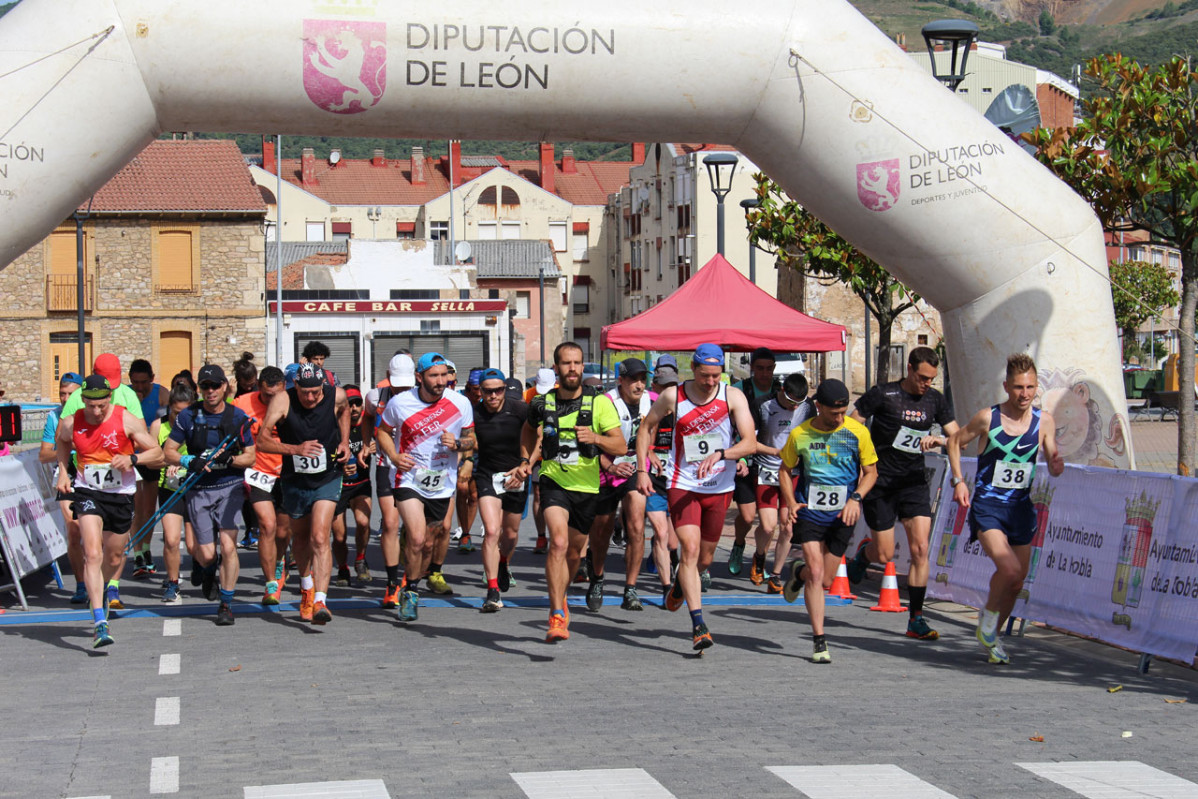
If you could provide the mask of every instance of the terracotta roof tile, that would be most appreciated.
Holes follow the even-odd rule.
[[[242,154],[233,140],[191,140],[175,141],[159,140],[151,143],[96,193],[91,204],[92,213],[165,212],[205,212],[266,214],[266,207],[261,194],[252,179]],[[85,202],[80,209],[88,208]]]
[[[289,264],[285,264],[283,268],[283,290],[301,290],[305,288],[305,272],[307,267],[317,265],[335,266],[346,264],[349,255],[340,253],[317,253]],[[277,286],[277,272],[273,271],[267,274],[267,290],[275,290]]]

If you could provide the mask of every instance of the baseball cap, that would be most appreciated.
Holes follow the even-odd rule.
[[[542,395],[547,393],[552,390],[556,382],[556,375],[551,368],[543,367],[537,370],[535,385],[536,393]]]
[[[582,381],[582,385],[591,388],[599,388],[602,386],[602,382],[598,376],[592,375],[587,377]]]
[[[299,368],[299,363],[291,363],[284,369],[285,388],[289,389],[293,387],[295,378]]]
[[[673,355],[668,354],[659,355],[655,365],[655,369],[665,366],[671,367],[677,370],[678,365]]]
[[[206,382],[215,383],[221,383],[228,382],[222,368],[216,364],[206,364],[199,369],[196,382],[201,385]]]
[[[454,362],[446,358],[444,362],[446,366],[451,373],[456,373],[456,366]]]
[[[344,389],[348,400],[349,399],[361,399],[362,395],[360,389],[355,386],[347,386]]]
[[[817,403],[829,407],[838,407],[847,406],[850,400],[850,394],[845,384],[836,378],[829,378],[820,383],[813,398]]]
[[[449,363],[440,353],[430,352],[421,356],[417,362],[415,368],[415,372],[422,374],[435,365],[444,365],[448,367]]]
[[[522,397],[523,391],[524,390],[520,380],[514,377],[510,377],[504,382],[508,392],[512,393],[517,397]]]
[[[507,380],[502,370],[495,368],[489,368],[485,369],[472,371],[471,376],[473,379],[475,371],[479,372],[477,380],[472,380],[472,382],[481,384],[483,381],[496,379],[504,381],[506,386]]]
[[[710,343],[699,344],[693,355],[692,363],[698,365],[717,365],[722,367],[724,363],[724,354],[722,349],[718,345]]]
[[[60,384],[71,383],[78,385],[83,385],[84,379],[78,373],[72,372],[65,372],[60,379]]]
[[[482,377],[481,377],[485,370],[480,368],[470,370],[467,381],[467,385],[478,385],[481,381]],[[502,373],[500,373],[499,379],[503,379]]]
[[[639,377],[646,374],[648,370],[644,362],[637,358],[629,358],[619,363],[618,376],[634,378]]]
[[[102,353],[96,357],[93,367],[93,373],[105,377],[109,382],[110,386],[120,384],[121,368],[119,359],[115,354],[109,353]]]
[[[104,399],[109,397],[112,392],[110,383],[104,376],[97,374],[92,374],[85,379],[82,384],[81,394],[84,399]]]
[[[294,379],[294,384],[299,387],[308,388],[313,388],[323,385],[326,381],[326,376],[323,368],[312,363],[305,363],[298,366]]]
[[[410,387],[414,385],[415,365],[410,355],[404,354],[397,354],[390,361],[388,367],[388,378],[392,387]]]
[[[654,372],[653,380],[653,384],[662,387],[679,384],[679,375],[676,367],[668,365],[658,365]]]

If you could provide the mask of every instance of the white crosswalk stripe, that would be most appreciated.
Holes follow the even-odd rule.
[[[1137,761],[1077,761],[1065,763],[1018,763],[1020,767],[1090,799],[1192,799],[1198,795],[1198,784],[1189,781]]]
[[[179,757],[169,757],[151,758],[150,789],[150,794],[177,793],[179,789]]]
[[[880,794],[895,799],[956,799],[953,795],[943,791],[895,765],[879,764],[873,765],[800,766],[774,766],[766,768],[811,799],[856,799],[860,797]]]
[[[383,781],[379,779],[366,779],[368,780],[338,781],[262,786],[248,786],[244,788],[244,799],[389,799],[390,795]]]
[[[529,799],[675,799],[673,795],[643,769],[632,768],[628,769],[603,769],[564,771],[511,773],[512,777]]]

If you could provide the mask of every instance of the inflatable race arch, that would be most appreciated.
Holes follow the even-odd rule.
[[[1132,457],[1101,225],[1087,204],[971,108],[950,93],[844,0],[761,0],[741,7],[719,0],[656,3],[610,0],[583,8],[574,3],[377,0],[26,0],[0,20],[0,264],[7,264],[38,242],[161,132],[185,130],[421,138],[501,138],[525,140],[675,140],[725,143],[737,147],[819,217],[927,299],[942,313],[959,416],[999,400],[1006,355],[1029,351],[1039,363],[1045,407],[1055,412],[1061,449],[1070,461],[1128,467]]]

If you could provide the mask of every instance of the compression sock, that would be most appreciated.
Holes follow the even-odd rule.
[[[689,610],[692,621],[692,625],[696,627],[704,623],[703,622],[702,609]]]
[[[498,589],[498,578],[488,578],[487,585],[488,589]]]
[[[389,565],[385,567],[387,576],[388,586],[399,585],[401,581],[400,567],[397,563],[397,565]]]
[[[234,590],[219,589],[220,598],[222,603],[231,605],[234,597]]]
[[[923,606],[926,593],[926,586],[914,586],[908,585],[909,609],[909,614],[912,619],[922,614]]]
[[[94,624],[99,624],[105,621],[105,611],[101,608],[92,608],[93,618]]]

